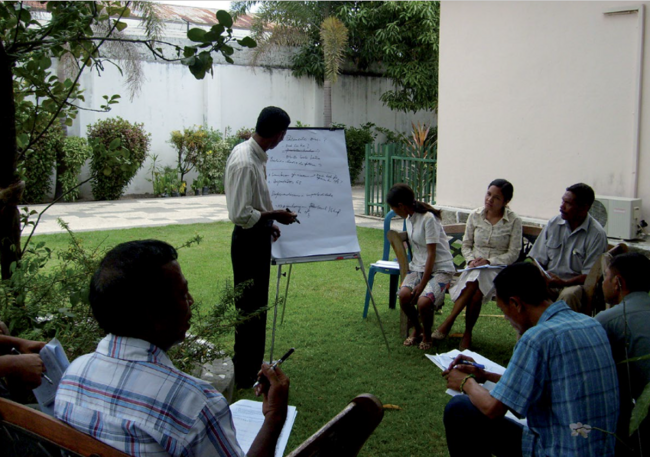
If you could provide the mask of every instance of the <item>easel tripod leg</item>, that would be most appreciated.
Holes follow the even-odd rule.
[[[279,263],[278,268],[276,287],[276,293],[274,307],[274,312],[272,332],[272,338],[269,359],[270,357],[269,363],[273,363],[273,356],[275,339],[275,335],[277,319],[277,312],[279,296],[279,291],[281,275],[282,265]]]
[[[288,297],[288,291],[291,277],[292,267],[293,264],[289,264],[289,269],[287,283],[286,285],[284,298],[283,305],[283,309],[281,319],[281,325],[283,324],[286,306],[286,304]]]

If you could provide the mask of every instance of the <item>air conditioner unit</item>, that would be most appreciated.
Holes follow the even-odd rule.
[[[608,237],[617,238],[628,240],[636,238],[637,234],[639,221],[641,220],[641,212],[642,200],[637,198],[631,198],[608,196],[601,196],[597,195],[596,200],[590,209],[590,213],[604,228]]]

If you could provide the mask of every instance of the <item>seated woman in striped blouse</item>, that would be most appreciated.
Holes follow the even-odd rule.
[[[520,253],[522,245],[522,220],[507,207],[513,195],[514,190],[511,183],[503,179],[496,179],[489,184],[485,198],[485,204],[471,213],[467,222],[462,244],[462,253],[467,263],[467,269],[487,265],[508,265],[516,261]],[[462,310],[467,306],[465,332],[460,344],[461,351],[471,346],[472,331],[480,312],[482,304],[494,298],[493,280],[502,269],[475,269],[463,272],[457,283],[450,291],[451,298],[454,302],[454,306],[449,316],[432,334],[433,340],[441,340],[447,337],[455,320]]]

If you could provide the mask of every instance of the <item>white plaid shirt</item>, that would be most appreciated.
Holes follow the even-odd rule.
[[[85,355],[74,360],[63,376],[56,395],[55,417],[115,448],[133,456],[240,456],[244,455],[235,438],[235,432],[228,404],[224,397],[208,383],[188,375],[175,368],[165,352],[144,340],[117,336],[108,334],[99,344],[95,353]]]

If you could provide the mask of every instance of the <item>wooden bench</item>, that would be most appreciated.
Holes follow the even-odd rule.
[[[0,398],[0,456],[8,457],[128,457],[128,455],[98,440],[75,429],[67,424],[41,412],[4,398]],[[338,456],[355,457],[382,420],[384,412],[382,403],[373,394],[362,394],[353,399],[343,410],[289,455],[291,457]]]
[[[39,411],[0,397],[0,454],[4,457],[44,457],[59,456],[92,457],[128,457],[128,455],[98,440],[75,429],[65,423]]]

